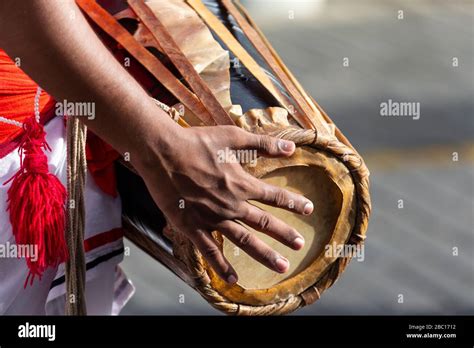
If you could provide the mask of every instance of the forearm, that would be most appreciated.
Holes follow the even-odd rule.
[[[195,127],[179,130],[177,125],[153,103],[146,93],[113,58],[94,33],[72,0],[57,1],[47,0],[0,0],[0,45],[13,57],[21,57],[22,69],[58,100],[95,102],[97,115],[94,120],[82,119],[100,136],[121,152],[130,152],[132,163],[139,172],[155,202],[167,217],[169,224],[186,235],[223,279],[233,284],[238,276],[209,232],[218,230],[237,246],[266,266],[278,272],[286,272],[289,262],[252,234],[239,222],[263,232],[296,250],[301,249],[304,243],[302,236],[294,229],[248,201],[257,201],[302,214],[310,214],[313,209],[312,203],[302,196],[265,183],[253,177],[238,163],[219,161],[217,154],[224,149],[258,151],[260,155],[272,157],[289,157],[295,150],[295,143],[263,135],[255,135],[233,126]],[[185,201],[185,210],[180,206]]]
[[[177,132],[177,127],[164,112],[157,107],[141,87],[113,57],[91,28],[73,0],[54,1],[48,0],[21,1],[9,0],[2,0],[0,4],[0,46],[12,57],[20,57],[21,67],[26,73],[59,101],[66,100],[74,102],[95,102],[95,118],[90,120],[85,117],[80,117],[90,128],[120,152],[129,152],[132,159],[145,154],[148,141],[159,142],[158,137],[170,137]]]

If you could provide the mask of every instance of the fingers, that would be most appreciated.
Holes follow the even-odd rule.
[[[202,230],[197,230],[195,233],[190,235],[194,244],[198,248],[202,255],[221,278],[225,281],[230,284],[236,283],[238,278],[236,272],[225,257],[222,252],[219,248],[216,242],[210,234]]]
[[[299,194],[266,183],[261,180],[251,177],[252,187],[255,188],[254,193],[251,199],[256,200],[262,203],[281,208],[304,215],[308,215],[312,213],[314,209],[314,205],[310,200]]]
[[[249,197],[249,199],[254,199],[266,204],[278,207],[305,215],[311,214],[314,208],[313,203],[309,200],[302,196],[272,185],[266,184],[261,181],[249,175],[250,187],[249,192],[254,192],[254,197]],[[265,135],[256,135],[234,127],[228,127],[226,130],[232,134],[227,134],[232,138],[234,149],[256,149],[262,154],[273,157],[286,156],[290,156],[295,151],[295,143]]]
[[[260,155],[270,157],[274,157],[291,156],[294,152],[296,147],[294,142],[281,139],[265,135],[255,135],[251,134],[250,144],[254,144],[251,147],[256,149]]]
[[[243,226],[236,222],[231,221],[227,221],[219,225],[219,231],[222,233],[237,246],[243,250],[254,259],[272,270],[281,273],[286,272],[289,268],[289,261],[272,249]]]
[[[246,211],[244,218],[239,219],[244,223],[253,228],[268,235],[289,247],[296,250],[300,250],[304,245],[304,239],[302,235],[298,233],[295,229],[271,214],[257,207],[250,204],[247,204],[245,209]]]
[[[228,129],[231,133],[229,136],[234,149],[254,149],[261,155],[269,157],[274,157],[291,156],[295,150],[295,142],[280,139],[266,135],[256,135],[236,127],[233,127]]]

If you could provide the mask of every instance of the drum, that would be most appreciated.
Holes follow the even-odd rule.
[[[160,102],[156,103],[183,126],[233,124],[254,133],[267,134],[294,141],[298,147],[291,158],[258,158],[256,162],[243,165],[250,174],[264,181],[305,195],[316,205],[313,214],[304,216],[256,203],[260,207],[292,225],[304,236],[306,243],[302,250],[294,251],[257,231],[259,237],[290,261],[290,270],[284,274],[275,273],[248,256],[217,231],[212,234],[239,275],[238,284],[230,285],[219,278],[186,236],[168,224],[149,194],[142,180],[128,164],[122,161],[117,167],[119,188],[123,203],[123,219],[127,237],[195,289],[213,306],[227,314],[242,315],[268,315],[285,314],[316,301],[326,289],[330,287],[345,269],[352,256],[342,253],[344,246],[360,247],[364,241],[370,212],[369,173],[361,157],[319,106],[305,91],[287,68],[240,4],[234,1],[162,0],[147,1],[133,0],[107,11],[102,6],[105,1],[76,0],[79,5],[105,38],[119,45],[121,57],[131,56],[132,62],[153,80],[153,85],[141,83]]]

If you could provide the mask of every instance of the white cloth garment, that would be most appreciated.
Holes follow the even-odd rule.
[[[121,235],[121,203],[119,197],[114,198],[101,191],[88,172],[85,193],[86,217],[85,240],[88,245],[86,249],[86,295],[88,314],[118,314],[134,292],[133,286],[117,265],[123,260],[123,239]],[[65,302],[64,264],[48,269],[40,280],[36,277],[33,284],[23,288],[25,280],[29,271],[24,258],[0,257],[0,314],[24,314],[28,315],[63,314]],[[15,242],[7,210],[7,192],[11,184],[2,185],[17,172],[20,166],[19,152],[15,150],[0,160],[0,244],[14,244]],[[65,129],[62,117],[55,117],[45,127],[48,142],[53,151],[47,153],[50,172],[56,175],[65,186],[66,182],[66,148]]]

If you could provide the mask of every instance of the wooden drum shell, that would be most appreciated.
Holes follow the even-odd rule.
[[[262,269],[255,261],[232,255],[232,246],[216,231],[212,233],[228,258],[236,263],[243,276],[240,283],[231,286],[222,281],[206,263],[191,242],[181,233],[172,229],[154,203],[141,180],[125,162],[118,165],[119,189],[124,205],[123,219],[127,238],[168,268],[196,290],[214,307],[228,314],[241,315],[274,315],[285,314],[312,303],[339,277],[351,259],[350,255],[328,254],[324,252],[327,245],[362,245],[370,216],[369,173],[361,157],[331,120],[298,83],[242,8],[235,1],[220,0],[217,9],[224,7],[229,11],[217,18],[198,0],[157,0],[145,3],[141,0],[128,0],[131,8],[117,9],[112,15],[91,0],[75,0],[115,48],[123,48],[135,59],[132,63],[147,71],[141,74],[154,78],[157,85],[149,89],[150,94],[164,102],[175,99],[187,106],[183,116],[175,109],[162,106],[180,124],[188,126],[235,124],[251,132],[267,134],[296,142],[297,150],[290,159],[269,159],[259,158],[255,167],[246,167],[249,173],[264,180],[274,181],[309,196],[315,203],[315,220],[293,217],[281,212],[274,213],[299,225],[304,231],[308,246],[296,256],[290,249],[274,244],[270,245],[289,258],[292,266],[288,275],[273,275]],[[241,85],[243,95],[230,95],[238,84],[229,77],[229,69],[235,76],[240,74],[230,62],[228,55],[232,51],[255,77],[259,98],[252,98],[253,90]],[[118,21],[138,21],[139,29],[132,33],[124,29]],[[284,86],[275,86],[261,67],[271,68]],[[239,24],[248,39],[237,39],[229,30]],[[175,66],[180,65],[180,77],[167,69],[168,60],[162,57],[169,58]],[[153,94],[157,90],[167,90],[171,98],[165,99]],[[229,12],[236,19],[236,23],[228,22]],[[179,18],[185,18],[189,26],[184,26]],[[256,105],[242,105],[251,99]],[[251,47],[260,48],[259,57]],[[241,100],[239,106],[232,102],[237,99]]]
[[[271,315],[288,313],[317,300],[321,295],[340,275],[350,260],[350,256],[326,255],[323,246],[328,245],[360,244],[364,240],[366,219],[370,206],[368,199],[368,181],[365,167],[358,156],[349,148],[336,140],[318,139],[314,131],[290,128],[284,130],[276,131],[272,135],[294,140],[297,144],[297,149],[292,157],[285,159],[259,158],[256,166],[246,168],[253,176],[265,178],[269,174],[284,168],[291,168],[296,175],[298,168],[310,168],[318,173],[318,180],[327,187],[331,181],[335,192],[340,196],[338,205],[323,201],[322,197],[317,197],[315,209],[325,211],[336,217],[334,225],[328,223],[325,232],[329,238],[326,242],[318,246],[319,251],[303,270],[267,288],[254,289],[243,287],[239,283],[230,286],[220,279],[206,263],[199,252],[183,234],[165,225],[162,232],[151,237],[125,218],[124,222],[128,230],[127,237],[152,256],[165,265],[202,295],[211,305],[228,314],[245,315]],[[218,232],[214,232],[214,236],[222,248],[224,239]],[[248,267],[258,267],[255,262]],[[322,151],[321,146],[325,146],[327,151]]]

